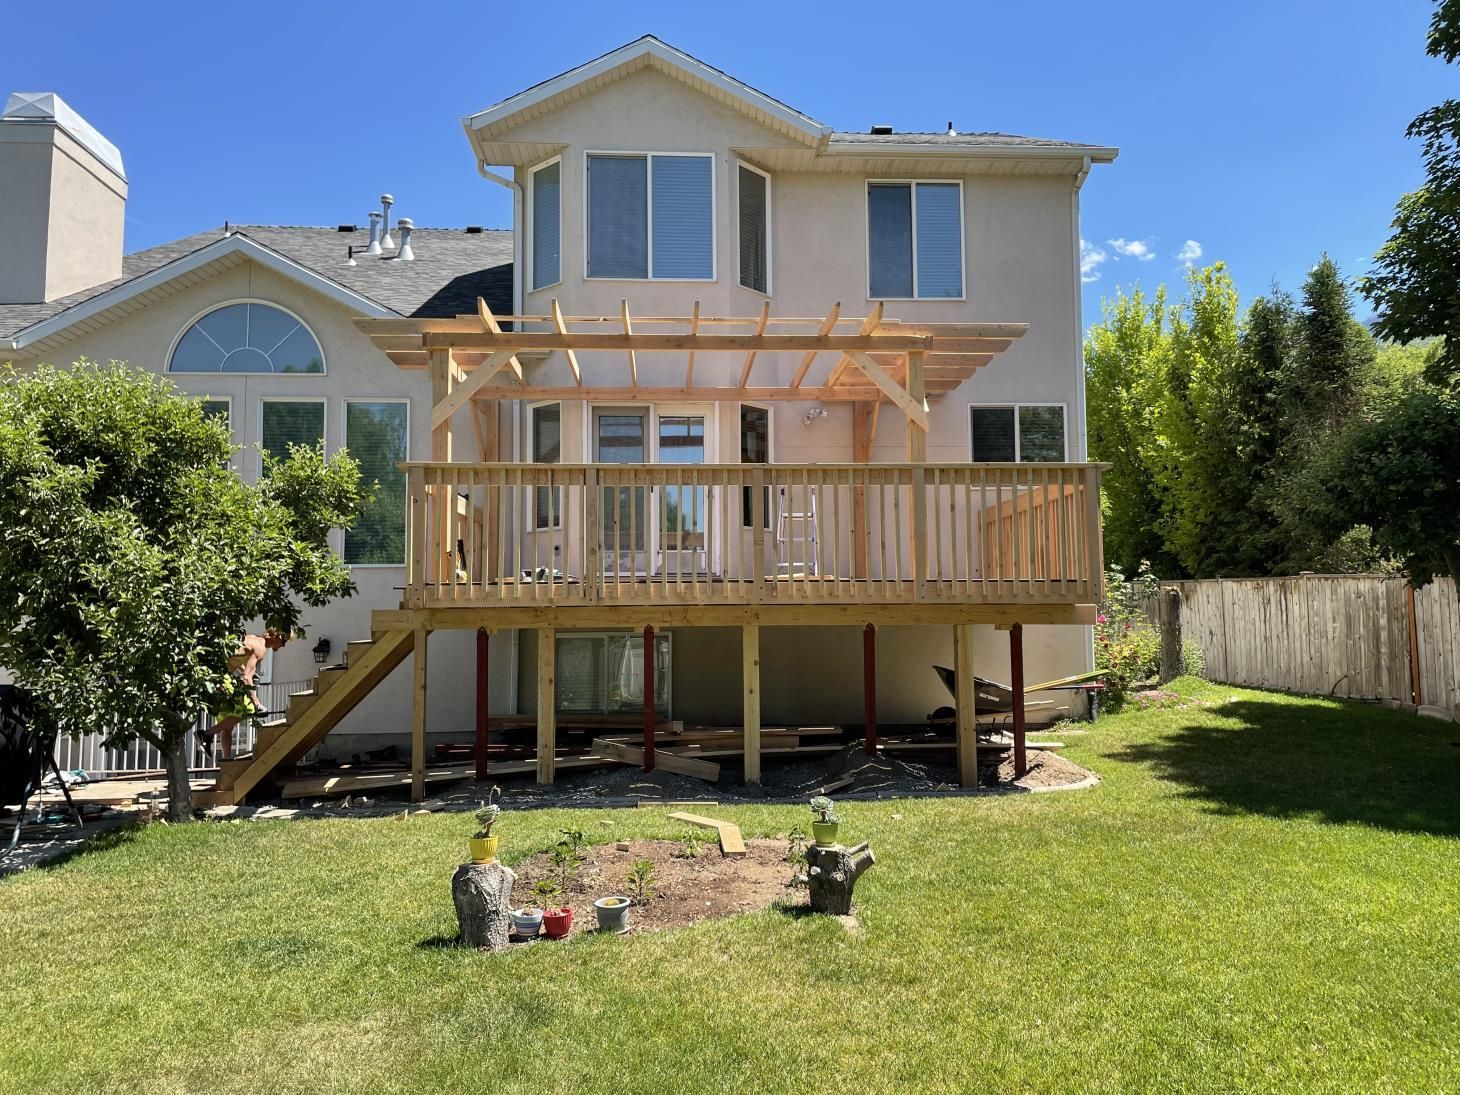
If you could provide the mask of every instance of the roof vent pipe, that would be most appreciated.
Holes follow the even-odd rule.
[[[393,196],[387,193],[380,196],[383,210],[383,232],[381,242],[382,247],[386,249],[393,249],[395,245],[390,235],[389,218],[390,207],[394,204]]]
[[[347,260],[340,265],[347,267],[353,267],[358,265],[357,261],[354,256],[354,245],[347,245]]]
[[[958,135],[952,121],[949,120],[945,136],[953,137]]]
[[[415,257],[410,242],[414,222],[409,218],[399,218],[398,227],[401,237],[400,247],[395,259],[402,261],[413,261]]]
[[[380,255],[382,250],[380,239],[380,233],[382,214],[378,211],[371,211],[369,215],[369,228],[370,234],[368,246],[365,251],[366,255],[375,256]]]

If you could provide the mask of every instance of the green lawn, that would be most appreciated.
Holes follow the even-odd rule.
[[[442,945],[455,929],[447,879],[463,852],[469,817],[157,826],[119,838],[62,866],[0,881],[0,1089],[193,1091],[470,1090],[550,1092],[753,1091],[1443,1091],[1460,1089],[1460,845],[1460,728],[1380,709],[1183,682],[1207,706],[1116,715],[1071,742],[1068,754],[1103,777],[1099,788],[1067,794],[846,804],[843,833],[872,841],[880,862],[858,885],[864,934],[851,938],[837,923],[768,911],[672,933],[544,945],[493,958]],[[683,827],[649,811],[535,811],[507,817],[503,836],[509,862],[548,845],[558,827],[574,825],[603,840],[628,834],[677,836]],[[723,808],[749,835],[774,834],[806,820],[800,807]]]

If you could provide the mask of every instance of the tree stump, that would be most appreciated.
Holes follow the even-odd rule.
[[[1159,666],[1159,681],[1164,684],[1180,675],[1183,671],[1182,658],[1183,635],[1181,613],[1183,598],[1179,588],[1168,587],[1159,591],[1158,612],[1161,640]]]
[[[515,872],[495,861],[489,864],[462,864],[452,878],[452,894],[458,920],[460,940],[466,945],[481,949],[505,948],[509,943],[511,897],[515,881]]]
[[[812,845],[806,849],[810,898],[810,906],[813,912],[844,916],[850,914],[854,886],[859,876],[876,862],[867,842],[851,848],[839,844],[828,847]]]

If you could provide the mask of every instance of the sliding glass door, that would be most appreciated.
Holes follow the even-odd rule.
[[[647,491],[640,487],[605,487],[601,504],[603,539],[601,548],[605,574],[622,577],[647,574],[648,547],[646,534],[649,503]],[[643,464],[648,462],[648,410],[594,408],[593,417],[594,461],[603,464]]]

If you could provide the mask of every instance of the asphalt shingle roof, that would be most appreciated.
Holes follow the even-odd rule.
[[[944,143],[954,146],[1036,147],[1086,147],[1078,142],[1029,137],[995,132],[959,132],[952,135],[940,132],[895,132],[891,134],[876,134],[865,132],[834,132],[830,139],[833,144],[901,145],[918,145]]]
[[[336,282],[408,317],[448,317],[475,311],[478,295],[499,315],[512,311],[512,231],[491,229],[474,234],[458,229],[415,228],[412,238],[413,263],[362,255],[370,236],[365,226],[348,233],[325,227],[229,225],[229,230],[243,235]],[[0,337],[8,336],[224,238],[222,228],[190,236],[123,257],[123,277],[47,303],[0,305]],[[357,266],[344,266],[348,246],[357,248]]]

